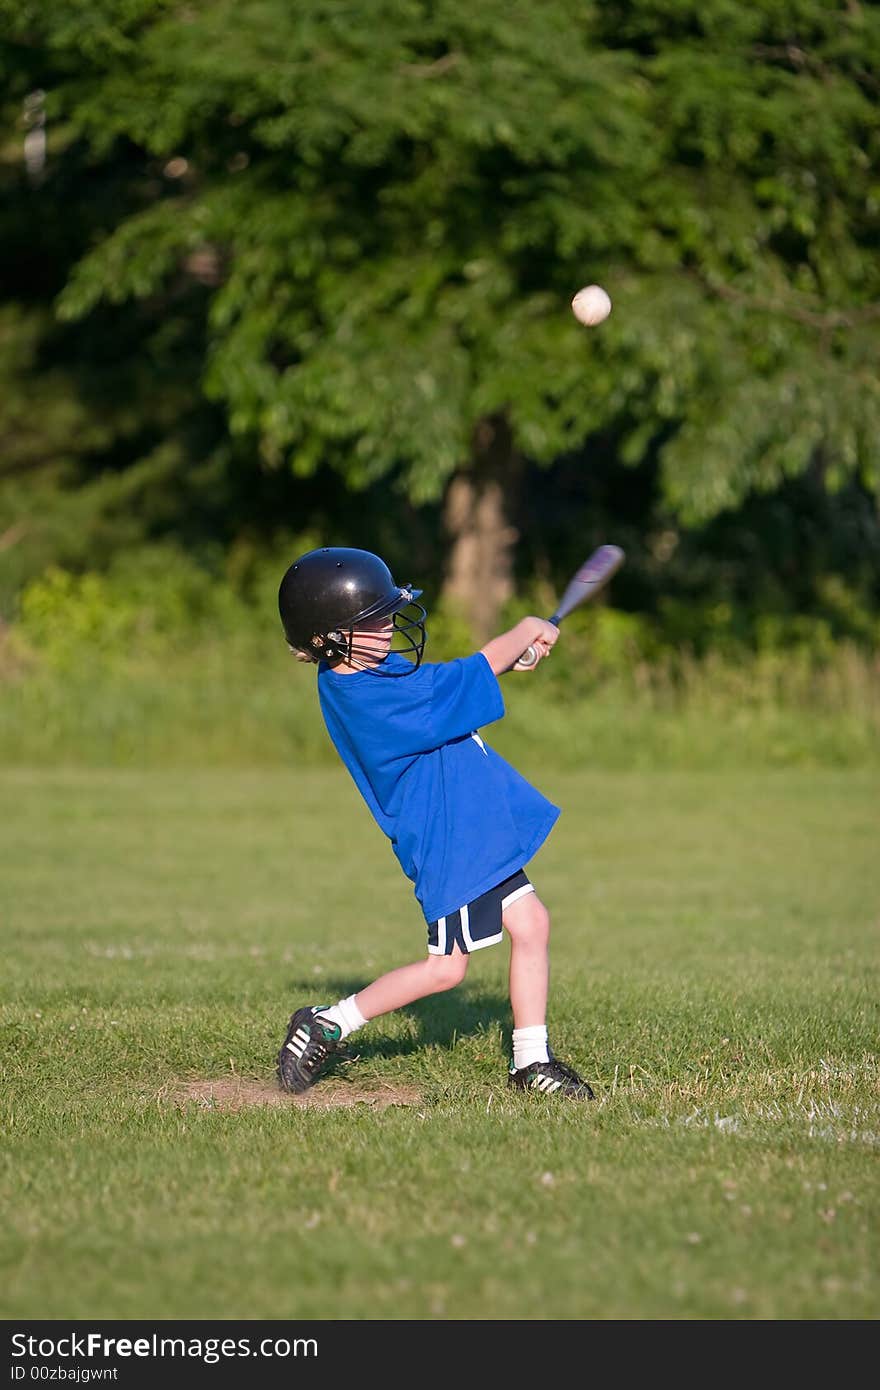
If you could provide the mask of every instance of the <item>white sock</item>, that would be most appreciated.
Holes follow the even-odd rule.
[[[340,1000],[335,1006],[319,1009],[320,1017],[328,1019],[339,1026],[341,1030],[341,1037],[344,1038],[365,1025],[367,1021],[362,1015],[355,1002],[355,995],[353,994],[347,998]]]
[[[512,1030],[514,1069],[519,1070],[531,1063],[549,1062],[547,1027],[536,1025]]]

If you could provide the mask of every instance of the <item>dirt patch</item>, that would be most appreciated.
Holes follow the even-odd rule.
[[[296,1095],[282,1091],[276,1083],[250,1078],[232,1076],[227,1078],[184,1081],[164,1087],[160,1097],[178,1106],[195,1103],[204,1109],[231,1112],[247,1107],[272,1106],[293,1106],[301,1108],[330,1109],[366,1104],[377,1110],[390,1106],[414,1106],[421,1103],[422,1095],[415,1087],[401,1084],[379,1083],[372,1087],[339,1082],[329,1079],[321,1082],[303,1095]]]

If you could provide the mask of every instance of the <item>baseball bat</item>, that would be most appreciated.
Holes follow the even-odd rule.
[[[566,588],[553,615],[547,620],[557,627],[565,617],[581,604],[594,596],[624,563],[625,555],[621,548],[612,544],[605,544],[596,549],[576,572]],[[518,659],[518,665],[530,668],[537,664],[539,658],[534,646],[530,645]]]

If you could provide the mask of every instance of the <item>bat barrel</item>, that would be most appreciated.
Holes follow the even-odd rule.
[[[620,568],[625,558],[624,552],[619,546],[608,544],[598,548],[571,581],[561,599],[557,609],[548,621],[557,627],[572,610],[588,599]],[[539,654],[531,644],[519,659],[520,665],[530,668],[537,664]]]

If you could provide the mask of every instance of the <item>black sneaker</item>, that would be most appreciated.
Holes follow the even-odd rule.
[[[284,1044],[278,1056],[278,1076],[281,1086],[288,1091],[299,1093],[306,1091],[317,1081],[338,1049],[341,1039],[341,1028],[329,1020],[317,1017],[321,1006],[308,1006],[298,1010],[291,1016]]]
[[[592,1100],[596,1098],[589,1084],[572,1069],[557,1059],[548,1048],[550,1060],[546,1063],[538,1062],[517,1070],[511,1064],[508,1077],[509,1086],[521,1090],[538,1090],[546,1094],[556,1093],[578,1100]]]

